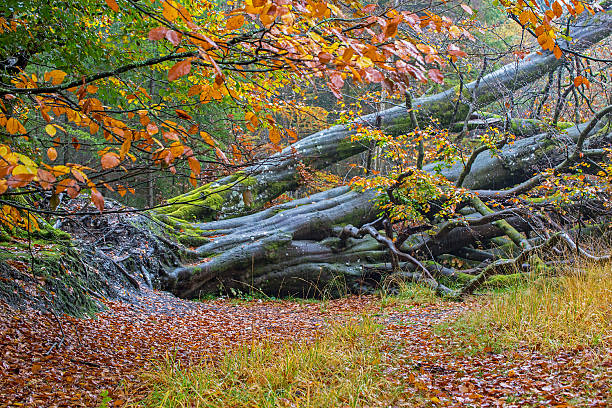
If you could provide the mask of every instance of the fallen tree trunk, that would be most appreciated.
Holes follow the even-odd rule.
[[[230,217],[259,209],[267,202],[284,192],[294,189],[298,185],[297,166],[302,163],[316,169],[320,169],[364,151],[369,147],[368,143],[349,141],[357,125],[374,126],[378,124],[391,133],[404,133],[414,128],[405,106],[399,106],[380,112],[362,116],[349,125],[337,125],[309,136],[265,160],[236,173],[195,189],[188,193],[169,200],[169,205],[158,209],[158,213],[174,218],[191,221]],[[478,81],[463,86],[463,94],[459,96],[459,88],[452,88],[437,94],[414,99],[411,104],[417,109],[418,122],[423,126],[433,117],[443,126],[451,124],[453,117],[459,118],[466,117],[471,103],[481,106],[485,106],[531,83],[557,68],[563,62],[549,52],[530,54],[518,63],[510,63],[481,78],[478,84],[477,101],[470,101]],[[608,37],[612,31],[612,17],[609,12],[600,12],[593,16],[585,14],[568,29],[572,44],[560,44],[579,52]],[[247,204],[243,199],[245,191],[249,191]],[[473,173],[475,181],[480,175]]]
[[[485,263],[499,258],[501,250],[490,250],[490,243],[506,235],[510,236],[508,254],[518,249],[517,245],[534,248],[528,237],[520,235],[534,229],[534,222],[542,223],[542,219],[531,218],[524,213],[494,212],[486,206],[487,194],[477,206],[480,213],[437,226],[433,235],[420,232],[403,239],[399,248],[395,248],[392,236],[380,234],[374,227],[362,229],[365,224],[373,222],[379,215],[373,203],[377,195],[375,191],[357,192],[342,186],[305,198],[262,210],[264,202],[298,186],[296,167],[302,163],[315,168],[322,168],[366,150],[369,144],[349,141],[356,125],[381,126],[391,133],[407,132],[414,127],[405,106],[399,106],[378,113],[364,116],[347,126],[336,126],[309,136],[265,161],[170,200],[169,205],[152,213],[152,217],[165,225],[164,229],[180,241],[195,246],[194,250],[178,249],[183,265],[161,267],[158,276],[161,287],[181,297],[192,298],[209,293],[257,290],[272,296],[289,295],[308,296],[337,295],[346,292],[369,291],[391,273],[398,273],[405,278],[425,281],[433,287],[447,292],[436,280],[439,276],[456,278],[462,275],[435,262],[450,254],[460,254]],[[590,136],[600,130],[596,125],[583,135],[584,124],[562,131],[548,132],[520,139],[500,149],[498,155],[491,155],[484,149],[466,166],[462,162],[440,171],[442,175],[468,189],[493,191],[514,186],[525,181],[541,170],[564,163],[583,136]],[[418,108],[418,123],[424,125],[432,117],[445,126],[451,126],[454,118],[465,117],[474,105],[485,106],[556,69],[561,62],[549,52],[531,55],[518,63],[509,64],[479,79],[477,101],[471,101],[476,82],[464,86],[462,95],[455,89],[413,100],[412,105]],[[581,51],[608,36],[612,30],[612,17],[607,13],[599,13],[587,20],[582,19],[570,29],[573,50]],[[609,145],[610,133],[596,137],[597,148]],[[402,264],[389,257],[389,250],[408,262]],[[436,173],[436,164],[429,164],[423,170]],[[482,277],[483,266],[479,265],[471,271]],[[245,203],[243,193],[248,190],[252,199]],[[524,131],[526,127],[517,122],[517,131]]]
[[[179,267],[162,278],[162,286],[181,297],[197,297],[203,294],[232,288],[244,291],[252,287],[270,295],[316,295],[327,291],[336,294],[341,290],[359,291],[369,287],[392,270],[387,249],[373,239],[341,239],[342,227],[348,224],[360,226],[377,218],[377,212],[372,203],[377,194],[373,191],[357,192],[345,187],[339,187],[306,198],[290,202],[249,215],[231,219],[192,224],[208,242],[198,247],[192,254],[198,262]],[[481,176],[466,179],[466,187],[478,189],[508,187],[525,180],[538,170],[560,162],[567,156],[568,143],[577,139],[583,126],[567,129],[566,144],[560,145],[545,134],[531,137],[502,148],[498,156],[485,155],[475,163],[472,170]],[[430,259],[505,235],[505,231],[494,224],[496,218],[491,216],[489,221],[481,225],[458,226],[442,236],[417,233],[405,242],[402,251],[423,259]],[[529,216],[506,214],[502,218],[518,231],[523,233],[532,229]],[[609,142],[612,134],[596,138],[600,142]],[[452,168],[447,171],[452,179],[458,170]]]

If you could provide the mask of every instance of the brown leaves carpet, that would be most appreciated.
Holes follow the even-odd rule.
[[[197,302],[182,301],[160,292],[146,292],[137,305],[108,302],[108,310],[91,319],[80,319],[13,310],[0,303],[0,406],[57,407],[98,407],[105,389],[113,399],[109,406],[121,406],[126,399],[125,384],[139,381],[139,373],[156,359],[171,355],[187,363],[215,357],[232,346],[264,338],[280,342],[313,338],[332,322],[340,322],[356,314],[369,313],[376,315],[383,325],[384,336],[391,341],[389,349],[397,363],[387,374],[395,381],[404,383],[408,391],[422,396],[425,406],[610,406],[611,351],[573,350],[554,355],[535,352],[524,347],[497,354],[487,350],[476,353],[455,353],[460,341],[453,336],[435,334],[433,324],[454,319],[470,304],[444,303],[413,305],[402,308],[381,308],[379,300],[373,297],[353,297],[331,301],[326,304],[266,301],[237,302],[228,300]]]

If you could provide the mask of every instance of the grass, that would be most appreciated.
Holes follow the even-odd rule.
[[[466,337],[476,340],[484,347],[507,348],[519,344],[526,344],[542,350],[553,351],[563,348],[568,349],[584,346],[612,345],[612,264],[599,265],[595,264],[580,264],[571,269],[564,270],[559,276],[552,278],[540,278],[526,277],[524,283],[519,282],[503,291],[495,293],[490,297],[483,307],[468,314],[455,323],[451,325],[455,332],[461,332]]]
[[[137,406],[172,407],[274,407],[291,406],[318,407],[345,406],[349,407],[378,405],[382,400],[389,401],[400,395],[403,389],[386,379],[384,373],[390,362],[385,352],[379,326],[368,317],[363,317],[358,321],[333,327],[330,332],[310,342],[293,342],[280,345],[266,341],[252,344],[228,352],[217,362],[206,362],[185,368],[171,358],[162,362],[144,378],[149,396]]]
[[[400,280],[398,281],[388,282],[379,293],[381,308],[394,307],[400,311],[404,310],[412,305],[437,303],[443,300],[430,288],[418,283],[406,282]],[[387,288],[391,286],[397,288],[395,292],[390,292]]]

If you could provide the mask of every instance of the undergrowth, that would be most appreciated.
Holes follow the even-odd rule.
[[[298,406],[319,407],[342,406],[374,406],[381,400],[389,401],[402,392],[399,386],[390,382],[385,378],[384,371],[390,362],[384,350],[379,326],[369,317],[364,317],[359,321],[333,327],[330,332],[310,342],[293,342],[280,345],[269,341],[257,342],[228,352],[217,362],[205,361],[186,368],[169,356],[143,378],[149,395],[137,406],[174,407],[267,407]]]
[[[599,265],[591,263],[575,264],[573,268],[567,268],[555,277],[525,277],[524,282],[519,282],[501,292],[490,294],[483,307],[466,315],[455,323],[447,327],[485,348],[490,347],[494,349],[506,348],[521,344],[549,351],[587,346],[592,347],[612,344],[612,264]]]

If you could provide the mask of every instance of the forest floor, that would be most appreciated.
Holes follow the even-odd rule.
[[[217,299],[198,302],[180,300],[164,293],[147,290],[137,304],[107,302],[108,309],[90,320],[14,310],[0,304],[0,406],[65,407],[100,407],[129,405],[145,397],[149,391],[143,373],[154,369],[160,361],[181,362],[182,367],[214,360],[238,346],[265,340],[279,344],[296,341],[307,342],[324,335],[330,327],[367,316],[373,317],[380,328],[378,338],[385,343],[384,351],[389,357],[382,374],[396,390],[391,399],[355,405],[404,406],[611,406],[612,351],[603,347],[580,347],[552,352],[538,350],[526,344],[499,350],[483,345],[478,337],[454,334],[451,323],[470,310],[481,307],[482,299],[474,298],[464,302],[398,300],[384,297],[358,296],[326,301],[290,301]],[[302,405],[288,401],[288,406]]]

